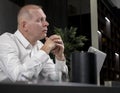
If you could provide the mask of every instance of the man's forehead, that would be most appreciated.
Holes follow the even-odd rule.
[[[30,14],[37,16],[38,15],[39,16],[40,15],[46,17],[46,16],[43,10],[41,9],[31,9],[30,12]]]

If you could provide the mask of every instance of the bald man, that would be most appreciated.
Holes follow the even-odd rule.
[[[19,81],[26,82],[37,83],[41,81],[60,81],[62,76],[62,73],[68,74],[68,69],[66,65],[66,60],[64,54],[64,45],[62,40],[60,36],[56,35],[53,35],[49,37],[47,37],[47,33],[49,24],[46,19],[46,16],[44,12],[40,6],[34,5],[27,5],[23,7],[22,7],[19,12],[18,15],[18,27],[17,31],[13,34],[7,32],[1,35],[0,38],[0,81],[3,82],[9,82],[7,81],[15,82]],[[55,56],[55,64],[51,58],[50,58],[49,53],[53,53]],[[46,40],[44,44],[39,40],[41,40],[45,38],[45,41]]]

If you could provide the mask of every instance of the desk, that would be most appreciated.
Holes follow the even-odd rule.
[[[11,83],[7,84],[9,83],[0,83],[0,89],[1,93],[120,93],[120,87],[108,87],[102,86],[90,85],[86,84],[72,83],[57,83],[59,82],[55,83],[56,82],[52,83],[48,83],[34,84],[27,84]]]

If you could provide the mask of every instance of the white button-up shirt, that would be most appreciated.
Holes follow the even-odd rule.
[[[60,79],[61,76],[59,76],[58,72],[65,72],[66,74],[68,73],[68,69],[65,63],[65,62],[57,60],[57,58],[55,64],[48,54],[41,50],[40,49],[43,45],[44,44],[40,41],[37,41],[35,45],[33,47],[26,38],[21,34],[19,30],[17,30],[14,34],[8,33],[7,32],[0,36],[0,81],[4,81],[8,79],[11,81],[15,82],[18,81],[23,81],[32,82],[35,80],[55,80],[55,81]]]

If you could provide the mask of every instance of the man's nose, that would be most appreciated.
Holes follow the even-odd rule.
[[[45,21],[44,24],[44,26],[49,26],[49,22],[47,21]]]

